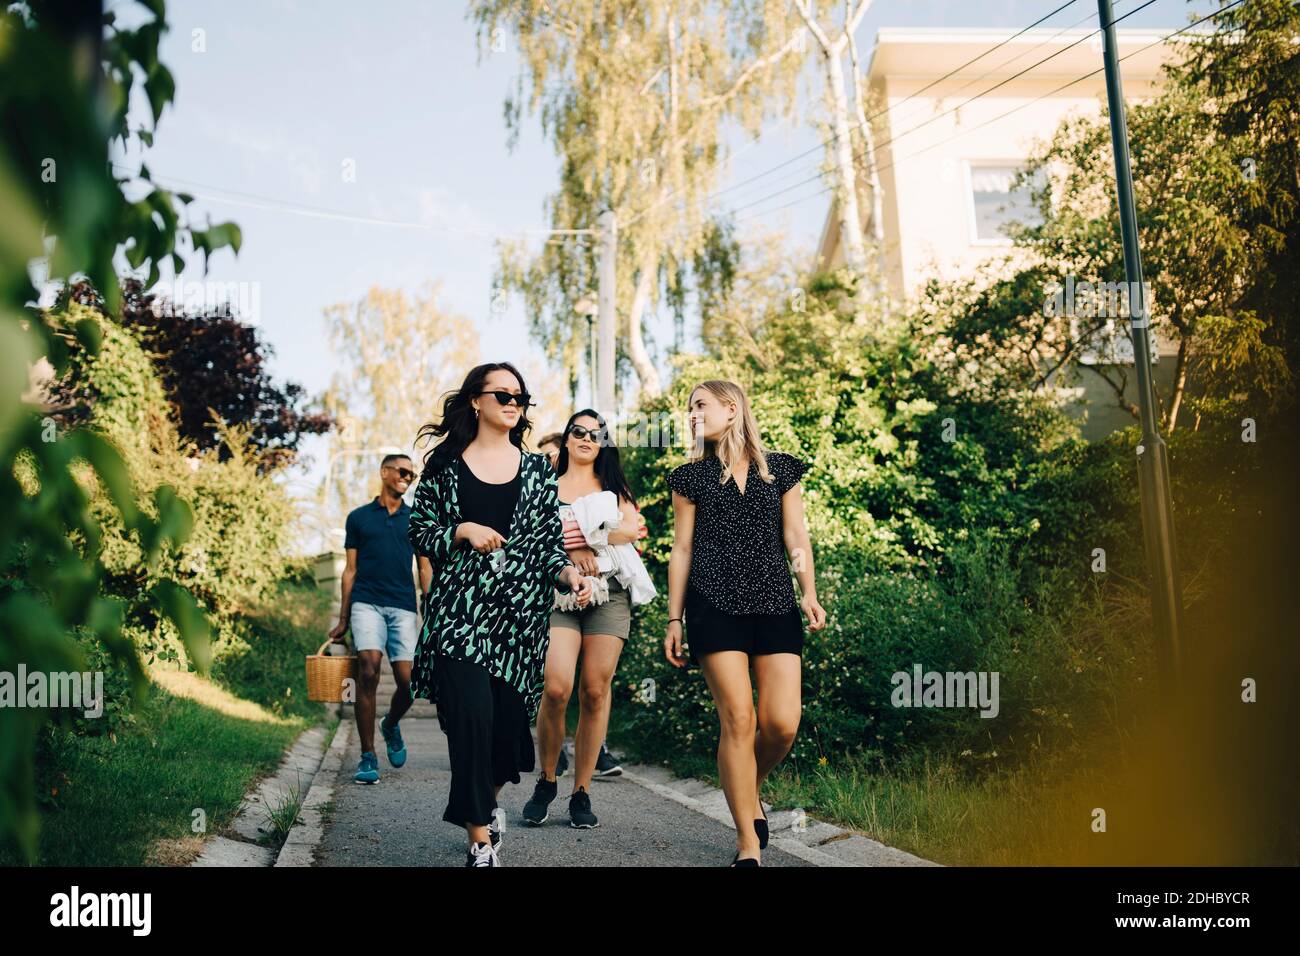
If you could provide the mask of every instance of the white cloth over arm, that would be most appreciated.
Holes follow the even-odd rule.
[[[609,490],[583,495],[569,506],[586,540],[596,554],[598,567],[603,572],[610,572],[629,593],[632,605],[638,605],[650,602],[657,592],[639,554],[630,542],[614,545],[608,543],[609,533],[620,526],[623,518],[616,495]]]

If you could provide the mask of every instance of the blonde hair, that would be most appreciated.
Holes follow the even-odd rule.
[[[770,484],[774,479],[768,468],[765,447],[760,437],[757,423],[743,388],[734,382],[723,380],[706,380],[696,385],[689,395],[693,397],[698,389],[705,389],[722,403],[736,405],[737,414],[720,438],[715,441],[693,442],[687,461],[703,460],[711,455],[717,457],[722,465],[720,483],[724,484],[732,474],[732,469],[743,455],[757,464],[760,480]],[[690,401],[688,396],[688,415]]]

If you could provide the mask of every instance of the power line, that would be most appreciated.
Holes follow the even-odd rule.
[[[980,80],[988,77],[995,71],[1003,68],[1047,46],[1060,37],[1070,31],[1076,29],[1096,16],[1090,12],[1083,17],[1071,24],[1058,30],[1050,36],[1026,50],[1020,52],[999,64],[990,71],[970,79],[943,97],[952,96],[969,88]],[[899,106],[935,85],[931,84],[916,93],[910,95],[895,106]],[[1117,0],[1116,6],[1121,5],[1126,0]]]
[[[868,123],[878,118],[954,75],[979,60],[989,55],[1073,4],[1077,0],[1067,0],[1063,4],[1016,33],[967,61],[922,89],[917,91],[898,103],[888,107],[868,117]],[[710,201],[723,194],[763,178],[815,152],[825,149],[840,137],[837,131],[827,140],[765,171],[711,194],[706,201]],[[633,216],[623,227],[628,227],[681,193],[678,188]]]
[[[878,173],[893,168],[897,163],[907,161],[948,143],[957,138],[992,124],[1034,104],[1055,95],[1104,71],[1103,66],[977,125],[960,131],[946,138],[905,156],[892,161],[878,169]],[[1188,31],[1205,22],[1216,18],[1246,1],[1235,0],[1226,6],[1156,40],[1119,58],[1120,62],[1146,51]],[[801,198],[774,208],[760,211],[737,220],[737,224],[816,198],[834,190],[836,186],[832,185]]]
[[[869,123],[897,109],[916,97],[955,75],[974,63],[998,50],[1071,5],[1076,0],[1069,0],[1046,15],[957,67],[896,103],[886,107],[866,117]],[[814,153],[825,149],[838,140],[839,134],[835,133],[828,139],[811,148],[788,159],[764,172],[715,192],[709,199],[714,199],[726,193],[763,178],[778,170]],[[970,82],[975,82],[988,76],[987,71]],[[1025,54],[1021,53],[1006,62],[1012,62]]]
[[[1083,42],[1101,33],[1100,28],[1086,33],[1060,49],[951,108],[935,115],[924,121],[875,145],[875,150],[880,150],[940,119],[953,114],[971,103],[1021,77],[1054,58],[1068,51]],[[729,210],[734,213],[759,204],[803,186],[821,180],[823,174],[819,172],[798,182]],[[1141,5],[1116,19],[1116,23],[1139,12],[1158,0],[1146,0]],[[861,160],[867,154],[865,150],[853,154],[853,160]],[[877,174],[883,170],[887,166],[876,169]]]
[[[1091,12],[1082,18],[1069,25],[1058,30],[1050,36],[1026,50],[1022,50],[1009,58],[1003,61],[991,70],[973,77],[946,95],[944,99],[959,93],[977,83],[981,80],[989,77],[996,71],[1001,69],[1049,45],[1055,40],[1068,32],[1077,28],[1096,15]],[[944,80],[952,76],[966,65],[967,65],[980,57],[976,57],[965,64],[956,71],[951,71],[943,77],[931,82],[921,89],[909,95],[902,100],[879,112],[870,117],[868,121],[898,108]],[[786,165],[813,152],[817,151],[821,147],[813,147],[813,149],[800,154],[780,165]],[[725,189],[713,194],[708,198],[712,199],[734,188],[739,188],[745,185],[741,183],[735,186]],[[825,141],[822,145],[827,147],[839,137],[836,135]],[[1005,43],[1026,32],[1029,28],[1026,28],[1002,43]],[[799,185],[806,183],[810,180],[805,178]],[[800,170],[792,170],[791,173],[796,173]],[[1118,4],[1124,2],[1124,0],[1118,0]],[[750,182],[760,177],[753,177]],[[774,167],[770,172],[780,167]],[[783,179],[787,177],[783,176],[778,179]],[[784,206],[776,208],[786,208]],[[1004,44],[998,44],[999,47]],[[770,194],[769,197],[776,194]],[[913,116],[920,115],[919,113]]]
[[[409,220],[397,220],[351,214],[346,212],[248,193],[173,176],[157,176],[151,172],[149,181],[156,181],[164,185],[169,182],[229,194],[225,196],[184,189],[186,193],[197,198],[239,206],[277,211],[317,218],[371,225],[377,225],[447,233],[484,236],[490,238],[505,238],[521,235],[562,235],[583,236],[595,234],[595,229],[558,230],[548,229],[520,229],[507,232],[461,227],[450,227]],[[138,177],[141,172],[114,162],[114,167],[127,174]]]

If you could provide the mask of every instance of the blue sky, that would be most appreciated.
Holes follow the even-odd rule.
[[[500,316],[489,311],[494,234],[542,228],[543,199],[555,188],[557,161],[532,117],[515,148],[508,151],[501,106],[520,69],[512,47],[481,59],[462,2],[239,0],[202,3],[192,0],[167,5],[171,31],[163,40],[162,57],[177,78],[176,102],[164,115],[146,162],[160,183],[197,194],[194,215],[239,222],[245,241],[238,258],[225,250],[213,257],[208,279],[259,284],[259,325],[275,352],[272,371],[317,393],[328,385],[335,361],[325,340],[322,312],[328,304],[359,299],[372,284],[414,290],[427,279],[442,281],[442,303],[476,322],[485,343],[510,342],[502,358],[541,361],[541,350],[528,341],[521,304],[516,296]],[[1062,0],[1009,0],[975,3],[964,0],[876,0],[857,35],[864,62],[879,27],[997,27],[1019,29],[1061,4]],[[813,124],[772,129],[754,146],[737,153],[722,184],[739,182],[813,146]],[[784,227],[795,241],[811,249],[825,213],[824,197],[761,218],[762,226]],[[1162,0],[1124,22],[1124,27],[1177,27],[1187,24],[1190,7],[1181,0]],[[1080,0],[1046,24],[1064,27],[1097,10],[1095,2]],[[737,205],[766,193],[762,183],[729,194]],[[346,217],[420,223],[423,229],[354,221]],[[343,182],[344,160],[355,162],[356,182]],[[203,30],[204,52],[193,51],[194,30]],[[816,155],[782,171],[800,170],[815,165]],[[806,186],[770,206],[816,191]],[[660,342],[672,335],[665,312]],[[312,441],[306,453],[319,457],[322,445]],[[126,12],[132,4],[120,0],[108,6]],[[773,177],[771,189],[797,181]]]

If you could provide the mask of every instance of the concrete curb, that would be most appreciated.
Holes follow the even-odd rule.
[[[333,799],[335,781],[346,751],[351,742],[355,722],[342,716],[333,738],[316,771],[309,790],[304,800],[299,818],[290,831],[273,865],[277,867],[308,867],[314,865],[315,852],[324,836],[323,813]]]
[[[189,865],[198,867],[269,866],[274,862],[275,850],[261,842],[267,833],[269,809],[280,807],[302,793],[304,780],[311,781],[320,767],[326,731],[323,726],[314,726],[302,732],[287,750],[275,773],[265,778],[245,795],[228,834],[215,836],[205,841],[201,854]]]
[[[851,866],[937,866],[941,865],[833,825],[794,811],[774,811],[765,803],[769,818],[769,847],[778,849],[818,866],[844,867]],[[640,786],[727,826],[734,830],[735,826],[722,791],[694,778],[674,778],[666,768],[646,765],[624,766],[623,776]]]

